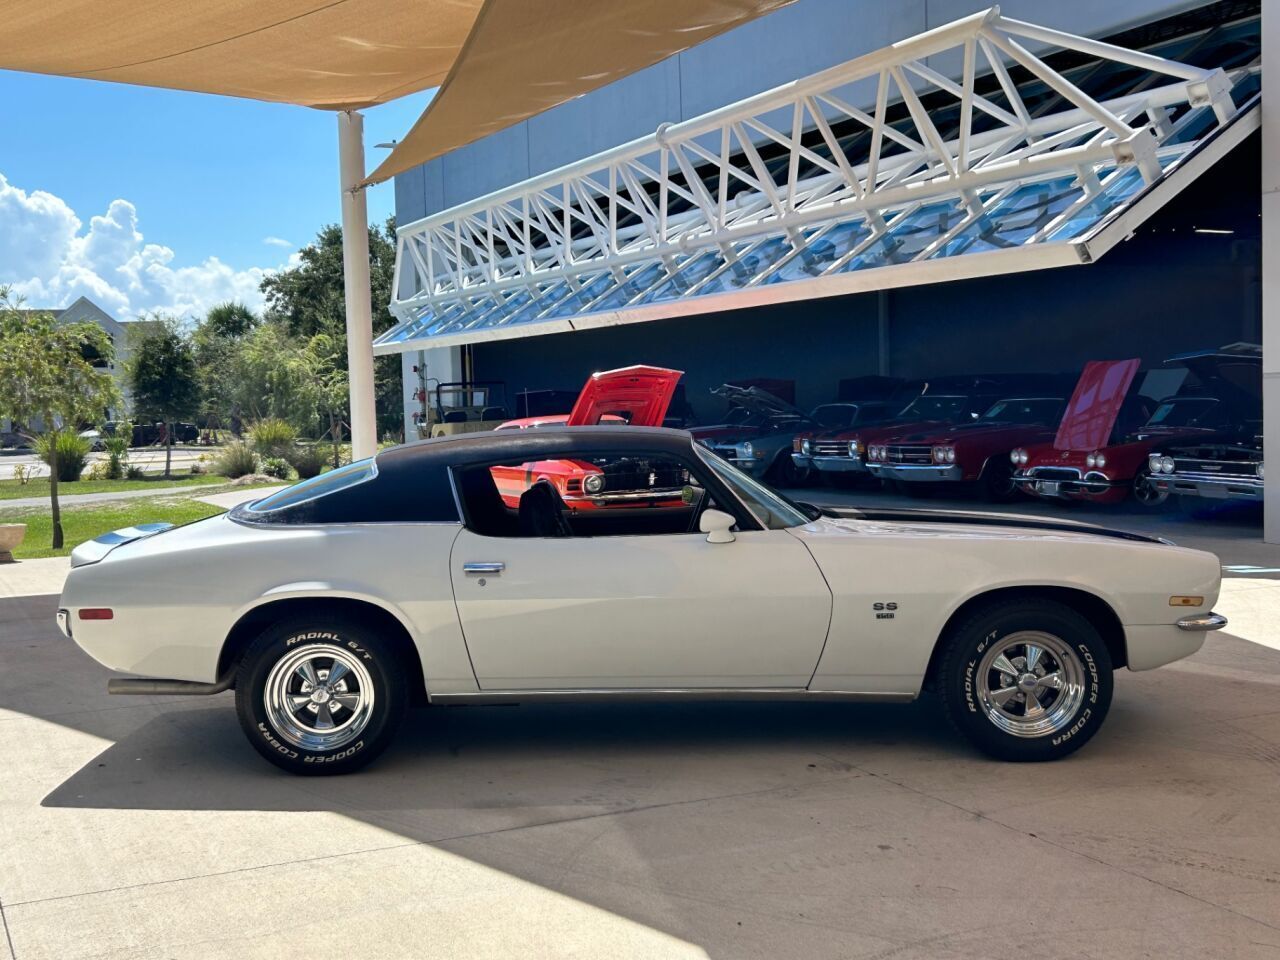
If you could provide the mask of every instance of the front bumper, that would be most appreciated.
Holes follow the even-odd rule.
[[[797,466],[824,472],[855,473],[868,473],[867,465],[861,460],[845,456],[807,456],[793,452],[792,457]]]
[[[1181,618],[1176,623],[1164,625],[1125,625],[1127,663],[1129,670],[1138,671],[1152,669],[1192,655],[1203,646],[1207,633],[1227,626],[1227,618],[1215,613],[1202,613]]]
[[[1230,477],[1211,474],[1191,473],[1175,474],[1151,477],[1158,490],[1173,494],[1197,496],[1209,499],[1233,499],[1263,501],[1264,481],[1256,477]]]
[[[1111,480],[1094,471],[1074,478],[1044,477],[1019,473],[1011,479],[1025,492],[1048,498],[1062,498],[1085,499],[1105,496],[1115,491],[1125,491],[1130,485],[1126,482]]]
[[[874,462],[868,465],[870,471],[876,478],[909,482],[956,482],[963,480],[963,470],[958,464],[899,464]]]

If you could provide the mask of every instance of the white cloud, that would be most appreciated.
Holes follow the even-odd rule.
[[[136,206],[124,199],[113,200],[104,214],[91,216],[87,230],[75,212],[60,198],[38,189],[29,193],[12,185],[0,173],[0,284],[8,284],[32,306],[62,307],[83,295],[123,320],[151,311],[198,318],[213,304],[235,298],[256,310],[262,308],[261,279],[281,266],[236,270],[213,256],[197,264],[179,264],[171,247],[146,242],[139,228]],[[293,247],[288,242],[271,236],[264,241],[275,246]]]
[[[262,243],[286,249],[292,249],[295,244],[283,238],[272,236],[264,237]]]

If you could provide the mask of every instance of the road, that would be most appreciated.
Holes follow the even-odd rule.
[[[11,451],[0,457],[0,479],[13,479],[14,468],[20,465],[34,472],[33,476],[45,477],[49,475],[48,467],[32,452],[15,453]],[[165,462],[165,448],[148,447],[130,450],[129,463],[148,471],[162,470]],[[217,453],[217,448],[174,447],[172,463],[175,470],[186,470],[203,456],[211,457]],[[91,453],[89,463],[106,460],[106,453]]]

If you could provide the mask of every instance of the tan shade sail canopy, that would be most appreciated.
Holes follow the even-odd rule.
[[[8,0],[4,5],[0,68],[226,95],[337,110],[357,109],[444,84],[441,94],[371,180],[383,179],[637,70],[793,0],[354,0]]]
[[[543,0],[487,0],[463,50],[440,91],[419,121],[366,182],[377,182],[621,78],[794,1],[790,0]]]
[[[10,0],[4,4],[0,68],[219,94],[330,109],[362,108],[440,84],[451,70],[482,7],[481,0]]]

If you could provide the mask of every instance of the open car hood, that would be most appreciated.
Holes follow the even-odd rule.
[[[641,365],[636,365],[620,369],[593,374],[585,384],[566,422],[567,426],[595,425],[609,415],[619,416],[632,426],[661,427],[682,371]]]
[[[738,406],[768,421],[788,420],[809,423],[813,422],[807,414],[773,394],[757,386],[742,387],[731,384],[724,384],[711,390],[712,394],[726,399],[732,406]]]
[[[1053,446],[1059,450],[1092,450],[1106,445],[1130,386],[1140,366],[1139,358],[1117,361],[1092,361],[1086,364],[1060,422]]]

